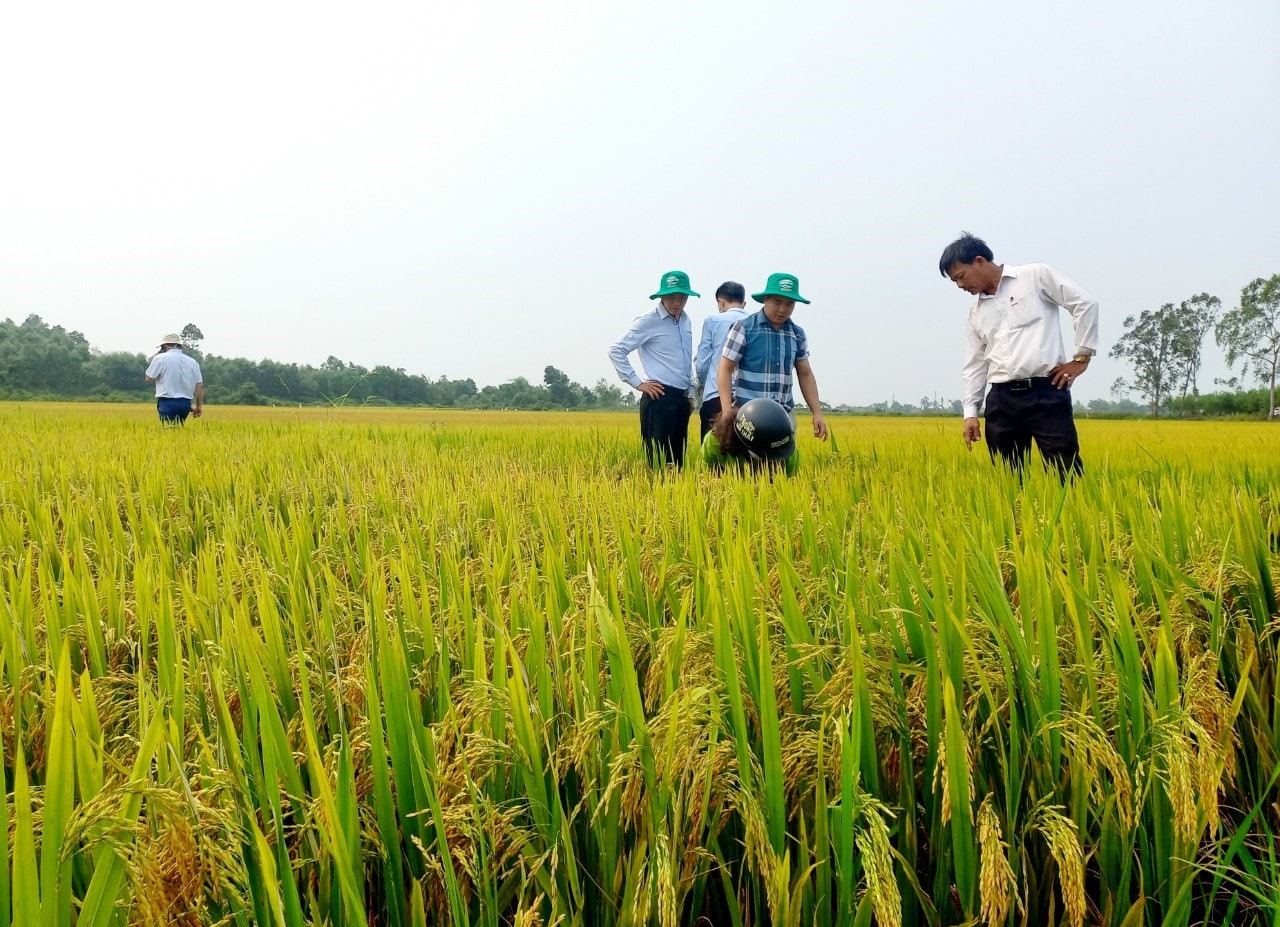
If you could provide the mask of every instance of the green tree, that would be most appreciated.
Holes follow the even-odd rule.
[[[458,380],[450,380],[447,376],[443,376],[437,381],[429,384],[429,392],[427,404],[434,406],[453,407],[469,404],[476,396],[478,391],[474,380],[469,378]]]
[[[148,366],[146,356],[140,353],[111,352],[93,354],[87,368],[88,378],[107,394],[118,393],[135,396],[143,400],[153,394],[153,389],[146,383],[143,375]]]
[[[1229,367],[1241,363],[1245,376],[1251,371],[1269,390],[1268,418],[1274,420],[1276,416],[1276,395],[1277,375],[1280,371],[1280,273],[1267,279],[1257,278],[1242,288],[1239,306],[1223,314],[1215,329],[1216,342],[1223,348]]]
[[[1198,375],[1202,362],[1202,352],[1205,338],[1214,329],[1221,306],[1219,298],[1202,293],[1180,303],[1178,314],[1178,329],[1175,341],[1175,352],[1181,366],[1180,377],[1180,392],[1184,399],[1189,393],[1193,396],[1198,395]]]
[[[194,352],[199,352],[200,344],[204,337],[202,331],[195,323],[189,322],[184,327],[180,333],[184,348]]]
[[[554,404],[567,409],[576,407],[579,403],[579,394],[573,389],[574,385],[567,374],[549,365],[544,370],[544,382],[550,401]]]
[[[614,383],[603,378],[599,378],[592,390],[595,405],[600,408],[618,408],[624,406],[626,397],[622,390]]]
[[[1178,379],[1178,375],[1185,365],[1178,341],[1182,335],[1180,320],[1173,304],[1165,304],[1157,311],[1143,311],[1140,315],[1124,318],[1124,333],[1111,350],[1111,356],[1127,358],[1133,365],[1133,381],[1124,385],[1136,390],[1148,401],[1152,416],[1159,416],[1161,408]]]
[[[69,332],[60,326],[49,326],[40,316],[32,314],[19,325],[7,319],[0,323],[0,388],[11,394],[22,392],[57,395],[83,395],[89,384],[87,372],[91,357],[87,339],[78,331]]]

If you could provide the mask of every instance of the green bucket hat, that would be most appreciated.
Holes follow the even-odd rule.
[[[700,298],[700,294],[691,289],[688,275],[684,271],[673,270],[662,275],[658,291],[649,298],[654,299],[664,296],[675,294],[684,294]]]
[[[809,300],[800,295],[799,290],[798,279],[793,275],[782,273],[776,273],[769,276],[766,286],[762,292],[753,294],[753,299],[758,302],[763,303],[768,296],[777,296],[809,305]]]

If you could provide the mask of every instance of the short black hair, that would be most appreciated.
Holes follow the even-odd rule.
[[[993,252],[983,240],[968,232],[962,232],[960,237],[947,246],[942,253],[939,263],[939,269],[942,277],[949,277],[949,273],[952,267],[957,264],[971,265],[977,257],[981,257],[990,262],[994,260]]]
[[[742,303],[745,302],[745,287],[740,283],[732,281],[726,281],[720,285],[715,294],[715,298],[723,298],[730,302]]]

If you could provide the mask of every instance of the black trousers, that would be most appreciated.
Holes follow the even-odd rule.
[[[716,396],[703,402],[699,410],[700,424],[700,439],[705,439],[706,434],[712,429],[722,409],[720,396]]]
[[[642,394],[639,404],[641,431],[646,457],[651,468],[666,463],[682,468],[687,444],[688,421],[691,415],[689,399],[685,390],[664,386],[665,393],[656,400]]]
[[[993,459],[998,457],[1019,472],[1025,464],[1034,440],[1047,466],[1053,467],[1064,480],[1068,474],[1080,475],[1083,471],[1070,391],[1055,389],[1049,377],[1036,377],[1029,380],[993,384],[986,398],[986,441]]]

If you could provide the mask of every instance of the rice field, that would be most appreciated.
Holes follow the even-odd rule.
[[[5,779],[0,814],[0,927],[164,925],[960,925],[1280,925],[1280,690],[1276,689],[1280,538],[1280,425],[1081,421],[1086,477],[1072,488],[1036,471],[1023,484],[962,447],[959,421],[833,418],[830,446],[802,437],[803,469],[792,480],[646,470],[634,415],[215,408],[183,430],[161,429],[150,406],[0,405],[0,737]]]

